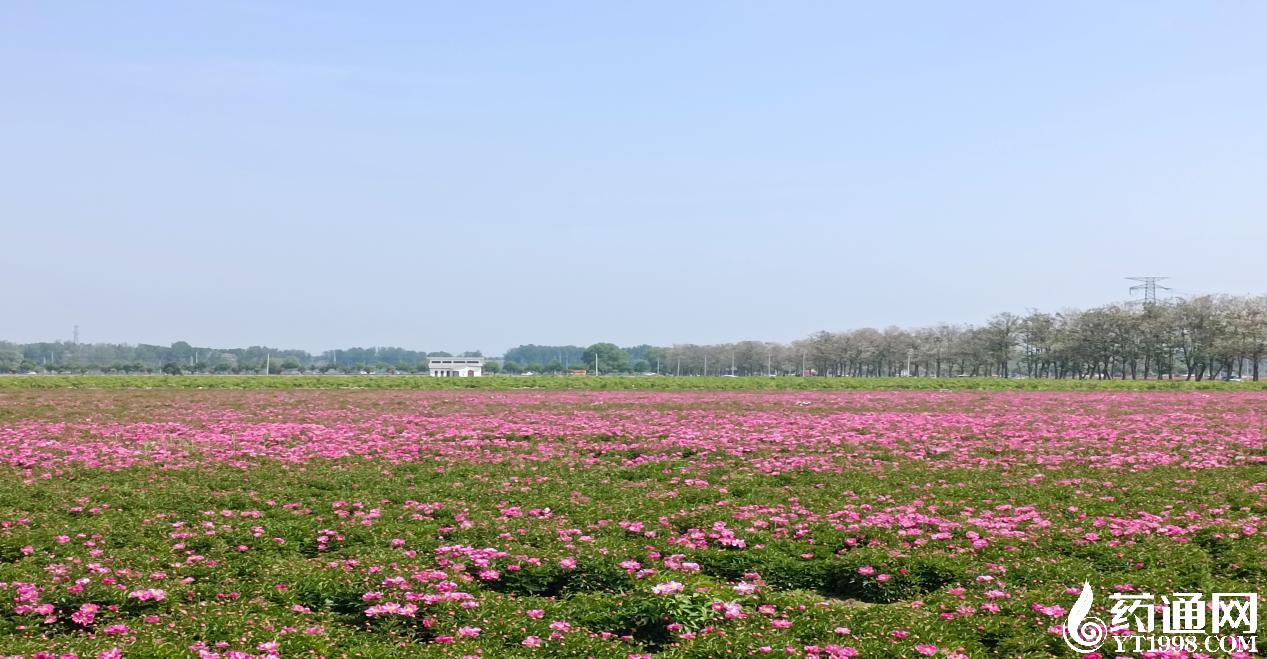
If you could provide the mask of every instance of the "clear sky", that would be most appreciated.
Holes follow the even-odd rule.
[[[993,312],[1091,306],[1128,297],[1126,275],[1169,275],[1183,292],[1267,293],[1267,3],[1254,0],[1215,2],[448,2],[59,2],[0,0],[0,234],[3,301],[0,338],[21,341],[67,339],[78,322],[83,340],[324,348],[374,344],[495,354],[518,343],[651,343],[791,340],[820,329],[983,321]]]

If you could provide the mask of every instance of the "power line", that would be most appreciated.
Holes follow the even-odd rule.
[[[1148,276],[1146,277],[1126,277],[1126,279],[1133,281],[1142,282],[1129,288],[1132,295],[1138,290],[1144,290],[1144,305],[1149,306],[1156,304],[1156,292],[1158,288],[1168,291],[1172,289],[1168,287],[1157,285],[1158,281],[1169,279],[1169,277],[1165,277]]]
[[[1174,288],[1176,289],[1171,289],[1173,293],[1183,297],[1217,296],[1222,294],[1217,292],[1182,289]]]

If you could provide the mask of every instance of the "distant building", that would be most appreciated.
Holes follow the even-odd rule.
[[[434,357],[428,359],[428,368],[431,377],[482,377],[483,358],[467,357]]]

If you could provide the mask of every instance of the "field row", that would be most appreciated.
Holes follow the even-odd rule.
[[[11,486],[0,489],[0,638],[7,654],[146,657],[443,656],[709,657],[775,654],[809,657],[1072,656],[1061,637],[1062,625],[1084,579],[1107,592],[1262,592],[1267,579],[1267,396],[1256,392],[951,392],[229,391],[12,390],[0,392],[0,462]],[[1106,599],[1092,612],[1108,618]]]

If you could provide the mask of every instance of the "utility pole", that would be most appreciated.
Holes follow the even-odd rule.
[[[1130,287],[1131,294],[1138,290],[1143,290],[1144,294],[1143,304],[1146,306],[1151,306],[1156,304],[1156,290],[1159,288],[1163,290],[1172,290],[1168,287],[1157,285],[1158,281],[1169,279],[1169,277],[1163,277],[1150,276],[1146,277],[1126,277],[1126,279],[1142,283]]]
[[[675,377],[680,377],[681,365],[681,358],[679,357],[676,362],[676,366]]]
[[[913,353],[913,349],[908,349],[907,359],[906,366],[906,376],[911,376],[911,362]]]
[[[801,374],[803,378],[806,373],[806,353],[802,352],[802,372]]]
[[[768,352],[767,363],[767,377],[772,376],[772,352]]]
[[[599,356],[597,350],[595,350],[595,376],[599,376]]]
[[[703,366],[703,374],[706,378],[707,374],[707,364],[708,360],[706,352],[704,355]]]
[[[271,369],[271,353],[266,353],[266,362],[265,375],[268,375]]]

